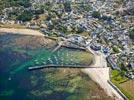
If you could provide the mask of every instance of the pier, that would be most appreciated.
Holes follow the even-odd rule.
[[[75,65],[55,65],[52,64],[48,65],[44,65],[38,66],[28,67],[28,70],[34,70],[46,68],[102,68],[100,67],[91,67],[89,64],[89,66]]]

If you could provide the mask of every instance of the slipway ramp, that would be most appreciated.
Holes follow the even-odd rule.
[[[105,68],[88,68],[81,70],[88,75],[89,75],[89,78],[90,76],[92,80],[93,80],[101,86],[99,87],[102,87],[107,94],[112,97],[116,100],[125,100],[116,90],[116,89],[111,86],[111,85],[107,82],[111,80],[110,79],[109,75],[110,71],[109,67]]]
[[[93,63],[90,68],[88,68],[82,69],[83,72],[87,74],[90,78],[100,85],[100,87],[102,87],[107,94],[112,97],[116,100],[127,100],[127,98],[118,88],[114,86],[110,80],[110,74],[109,76],[110,72],[110,68],[108,67],[107,66],[107,62],[104,56],[101,52],[97,52],[91,49],[90,46],[86,48],[94,55],[94,59]]]

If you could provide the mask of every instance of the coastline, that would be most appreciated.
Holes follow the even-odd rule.
[[[109,85],[107,81],[110,80],[109,77],[109,68],[107,66],[104,61],[106,60],[102,57],[102,54],[97,54],[92,50],[91,50],[88,48],[91,53],[95,56],[94,63],[90,66],[96,67],[100,67],[98,68],[90,68],[82,69],[82,73],[83,72],[89,76],[89,78],[90,76],[92,80],[99,84],[101,88],[103,88],[108,95],[112,97],[115,97],[116,99],[118,98],[119,100],[123,100],[117,92]],[[7,28],[0,28],[0,34],[4,34],[6,33],[13,34],[28,35],[40,36],[44,36],[45,35],[40,32],[36,30],[28,29],[23,29]],[[104,63],[102,63],[103,61]]]
[[[4,33],[13,34],[27,35],[31,35],[40,36],[44,36],[44,34],[36,30],[28,29],[23,29],[9,28],[0,28],[0,34],[6,34]]]
[[[86,48],[94,55],[94,61],[92,62],[94,62],[91,66],[90,64],[91,68],[90,67],[88,68],[82,69],[82,72],[86,74],[94,81],[98,84],[100,85],[100,87],[104,89],[104,90],[107,94],[108,95],[111,97],[112,97],[116,100],[124,100],[122,96],[123,95],[119,95],[121,94],[117,92],[119,91],[115,91],[117,90],[111,86],[108,82],[109,80],[110,82],[110,69],[111,68],[107,67],[107,63],[105,58],[103,54],[100,52],[96,52],[91,49],[90,46]]]

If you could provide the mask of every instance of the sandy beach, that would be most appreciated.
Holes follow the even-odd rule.
[[[105,59],[102,55],[103,54],[96,53],[92,50],[90,48],[90,47],[88,48],[91,53],[94,54],[95,59],[94,60],[94,64],[93,64],[90,66],[95,68],[91,68],[83,69],[81,70],[88,75],[90,78],[91,76],[91,79],[99,84],[105,91],[109,96],[114,97],[118,100],[123,100],[121,96],[117,93],[117,91],[110,86],[107,81],[110,80],[109,75],[109,68],[107,67],[107,63]],[[28,29],[22,29],[6,28],[0,28],[0,34],[4,34],[6,33],[13,34],[28,35],[40,36],[44,36],[45,35],[40,32],[36,30]]]
[[[88,68],[82,69],[83,72],[87,74],[90,78],[101,86],[108,95],[112,97],[116,100],[124,100],[119,94],[108,82],[109,80],[110,82],[110,77],[109,75],[110,71],[108,66],[107,68],[107,63],[105,57],[101,54],[103,53],[98,52],[100,53],[94,52],[89,46],[88,49],[94,56],[94,63],[91,65],[90,66],[95,68]]]
[[[45,35],[40,32],[36,30],[28,29],[21,29],[7,28],[0,28],[0,34],[9,33],[10,34],[14,34],[27,35],[34,35],[39,36],[43,36]]]

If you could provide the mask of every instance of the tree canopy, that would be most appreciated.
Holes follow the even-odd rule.
[[[129,31],[129,34],[130,38],[134,40],[134,29],[133,29]]]
[[[4,8],[11,7],[15,6],[16,7],[20,6],[27,7],[31,6],[30,0],[0,0],[0,11],[4,9]]]
[[[71,12],[72,8],[71,10],[71,2],[68,1],[64,3],[64,7],[66,12]]]
[[[20,20],[25,22],[26,21],[30,21],[31,20],[33,15],[32,14],[30,11],[24,11],[24,12],[20,14],[17,18],[17,20]]]
[[[92,17],[96,18],[100,18],[100,12],[96,11],[95,11],[92,13]]]

